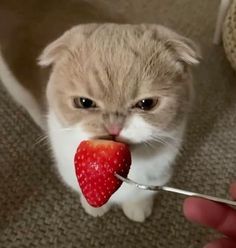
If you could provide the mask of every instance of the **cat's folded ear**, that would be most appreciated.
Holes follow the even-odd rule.
[[[73,49],[73,47],[78,47],[81,41],[82,43],[83,41],[83,37],[89,36],[99,25],[100,24],[86,24],[82,25],[78,25],[65,32],[63,35],[53,42],[46,47],[41,54],[38,59],[38,64],[45,67],[53,64],[62,58],[65,54],[71,53]]]
[[[178,35],[176,36],[178,37],[169,38],[169,39],[165,41],[165,46],[169,49],[175,52],[176,56],[176,59],[180,62],[187,63],[185,64],[191,65],[195,65],[199,64],[200,61],[202,56],[201,57],[201,52],[199,47],[191,40],[182,36]]]
[[[67,41],[68,39],[68,34],[66,31],[66,33],[56,40],[51,43],[45,48],[41,54],[38,59],[38,64],[44,67],[48,66],[53,64],[63,56],[66,51],[68,51]]]
[[[161,25],[157,25],[153,24],[155,25],[149,25],[148,29],[152,31],[155,39],[159,40],[161,39],[164,44],[164,45],[175,57],[179,62],[182,62],[189,65],[195,65],[199,63],[202,56],[201,57],[201,52],[199,47],[191,40]]]

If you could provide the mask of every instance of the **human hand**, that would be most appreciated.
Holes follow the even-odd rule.
[[[184,202],[183,209],[185,217],[189,220],[212,228],[220,232],[226,236],[226,237],[213,241],[205,246],[204,248],[236,248],[236,210],[228,206],[200,198],[194,197],[188,197]],[[230,193],[234,200],[236,198],[236,183],[233,183],[230,188]]]

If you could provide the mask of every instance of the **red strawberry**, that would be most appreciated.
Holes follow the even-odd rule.
[[[89,140],[87,141],[82,141],[78,147],[74,159],[75,169],[77,178],[81,189],[83,194],[87,200],[90,205],[94,207],[99,207],[103,205],[108,201],[111,196],[121,185],[122,181],[117,178],[114,174],[116,173],[124,177],[128,175],[131,163],[131,155],[128,146],[125,144],[108,140]]]

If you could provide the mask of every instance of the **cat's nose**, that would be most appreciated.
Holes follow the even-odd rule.
[[[118,136],[120,133],[122,129],[122,126],[121,126],[117,124],[109,124],[111,125],[107,125],[106,128],[109,134],[110,135],[114,136]]]

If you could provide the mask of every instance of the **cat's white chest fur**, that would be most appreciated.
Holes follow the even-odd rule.
[[[56,166],[63,181],[73,189],[80,192],[80,190],[75,173],[74,166],[74,155],[78,146],[81,141],[88,139],[92,136],[85,132],[79,127],[67,128],[63,128],[54,113],[50,111],[48,118],[48,122],[49,134],[56,162]],[[129,173],[129,177],[140,183],[158,185],[163,185],[170,179],[172,163],[176,155],[178,149],[173,149],[173,147],[166,147],[158,151],[150,153],[150,148],[145,146],[141,146],[131,151],[132,157],[132,165]],[[134,186],[123,183],[121,187],[114,194],[108,203],[122,204],[126,201],[131,201],[135,202],[140,200],[144,200],[154,192],[143,191],[134,187]]]

